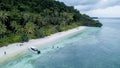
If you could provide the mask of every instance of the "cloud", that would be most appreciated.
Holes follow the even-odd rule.
[[[68,5],[69,6],[74,6],[76,10],[77,8],[81,13],[85,13],[90,15],[93,16],[93,15],[98,16],[110,16],[112,14],[114,16],[120,16],[120,12],[119,14],[120,10],[120,0],[58,0],[61,1]]]
[[[63,2],[68,5],[70,6],[83,5],[94,4],[100,1],[98,0],[58,0],[62,2]]]
[[[82,12],[92,10],[94,8],[90,5],[83,5],[85,6],[81,5],[74,6],[75,9],[77,9]]]
[[[105,8],[113,6],[120,5],[120,0],[102,0],[98,3],[94,5],[96,6],[93,8]]]
[[[82,11],[86,11],[100,8],[105,8],[113,6],[120,5],[120,0],[58,0],[62,2],[63,2],[68,5],[70,6],[74,6],[77,10],[78,9]]]
[[[98,9],[103,8],[101,9],[107,8],[113,6],[120,5],[120,0],[98,0],[100,1],[92,4],[91,2],[91,4],[81,5],[81,4],[73,6],[75,7],[75,8],[81,11],[86,11]]]
[[[119,14],[120,10],[120,6],[113,6],[115,7],[110,7],[103,9],[98,9],[85,12],[82,13],[85,13],[91,16],[91,17],[95,16],[100,17],[120,17],[120,12]]]

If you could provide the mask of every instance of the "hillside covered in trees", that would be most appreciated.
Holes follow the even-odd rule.
[[[98,21],[96,21],[91,18],[88,16],[84,14],[80,14],[80,12],[73,7],[71,6],[67,6],[62,2],[57,1],[53,0],[0,0],[0,46],[4,46],[9,44],[12,43],[17,42],[21,42],[28,41],[30,39],[40,38],[46,36],[47,36],[54,33],[64,31],[69,29],[74,28],[78,26],[89,26],[100,27],[103,25]]]

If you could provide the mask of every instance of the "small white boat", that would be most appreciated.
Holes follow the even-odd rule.
[[[30,51],[36,54],[40,54],[41,53],[40,50],[39,50],[36,48],[32,46],[29,48]]]

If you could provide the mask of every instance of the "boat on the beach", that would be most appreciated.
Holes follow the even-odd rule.
[[[35,47],[31,46],[29,49],[30,51],[36,54],[40,54],[42,52]]]

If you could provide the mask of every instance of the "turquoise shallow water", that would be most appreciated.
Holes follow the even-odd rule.
[[[36,68],[120,68],[120,29],[120,20],[118,19],[100,19],[104,26],[101,28],[90,27],[83,31],[72,36],[59,41],[57,41],[39,49],[42,51],[42,54],[39,55],[33,54],[29,52],[26,54],[18,58],[4,64],[2,64],[1,63],[0,68]]]

